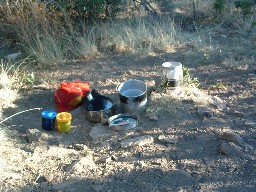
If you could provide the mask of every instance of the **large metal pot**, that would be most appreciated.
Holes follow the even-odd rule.
[[[106,124],[108,120],[111,116],[113,116],[115,110],[114,101],[111,99],[107,97],[105,97],[107,103],[104,109],[96,111],[92,111],[85,107],[87,106],[85,104],[84,107],[86,119],[87,120],[94,123],[99,123]]]
[[[134,115],[138,115],[144,112],[147,101],[147,86],[143,81],[135,80],[128,80],[118,85],[117,90],[119,92],[120,102],[120,106],[122,110],[124,113],[128,113]]]

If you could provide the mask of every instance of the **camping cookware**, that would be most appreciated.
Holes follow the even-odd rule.
[[[107,123],[108,119],[113,115],[115,107],[114,106],[114,101],[110,98],[103,96],[99,94],[95,90],[90,93],[86,95],[84,102],[84,106],[86,118],[89,121],[95,123],[100,123],[104,124]]]
[[[128,80],[124,82],[117,86],[117,91],[119,92],[120,102],[120,106],[122,110],[124,113],[128,113],[133,115],[137,115],[142,113],[144,112],[147,101],[147,86],[143,81],[137,80]]]

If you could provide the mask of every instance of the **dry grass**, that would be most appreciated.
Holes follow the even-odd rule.
[[[187,100],[187,101],[191,100],[192,101],[197,105],[206,105],[210,104],[211,100],[211,98],[208,94],[201,90],[195,87],[178,87],[174,90],[169,90],[168,89],[166,93],[154,93],[150,98],[149,106],[147,110],[149,112],[164,113],[168,112],[169,113],[176,113],[176,111],[181,110],[179,109],[184,110],[184,108],[188,110],[188,105],[187,103],[183,103],[182,101]]]
[[[11,105],[14,100],[18,97],[18,90],[16,85],[19,81],[19,79],[20,67],[21,63],[18,63],[14,64],[10,62],[1,60],[0,65],[0,106],[3,107],[7,107]]]
[[[193,18],[193,1],[187,0],[179,1],[175,1],[171,4],[177,8],[173,10],[174,15],[183,15],[180,20],[185,20],[180,23],[175,21],[173,16],[161,16],[161,14],[155,17],[146,17],[145,13],[134,17],[124,18],[100,23],[96,23],[89,25],[74,23],[68,15],[52,13],[50,15],[45,3],[37,3],[30,0],[25,1],[19,1],[15,4],[11,5],[2,5],[2,11],[5,15],[6,19],[14,25],[18,36],[22,44],[28,55],[33,55],[41,64],[51,64],[60,63],[72,58],[82,58],[93,57],[99,55],[101,51],[107,49],[115,52],[124,53],[130,53],[140,55],[146,55],[150,53],[168,52],[175,47],[189,43],[193,45],[198,52],[202,52],[202,55],[210,55],[215,53],[217,45],[213,45],[214,37],[213,33],[220,33],[224,32],[222,24],[228,20],[242,30],[250,30],[254,21],[253,17],[245,20],[240,16],[235,16],[231,2],[227,3],[227,11],[217,19],[217,24],[213,27],[202,28],[199,23],[214,23],[215,12],[213,8],[212,1],[206,0],[196,2],[195,10],[199,20],[194,23],[190,20]],[[181,29],[181,23],[186,24],[186,18],[189,25],[195,25],[196,30],[191,33]],[[154,7],[160,11],[160,5],[155,0]]]

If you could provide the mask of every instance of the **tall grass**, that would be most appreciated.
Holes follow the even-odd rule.
[[[168,51],[172,46],[176,46],[185,41],[181,31],[171,18],[161,17],[160,16],[156,19],[150,19],[146,17],[140,17],[129,19],[118,19],[91,25],[84,25],[80,31],[81,27],[76,24],[67,16],[60,16],[56,14],[48,15],[49,11],[44,3],[38,3],[28,0],[13,6],[12,9],[7,9],[7,17],[15,26],[16,31],[23,46],[28,54],[33,56],[41,63],[59,63],[71,57],[78,57],[78,58],[91,56],[99,54],[99,48],[108,49],[118,52],[141,53],[157,52]]]
[[[9,22],[13,24],[21,43],[28,55],[33,55],[39,63],[48,64],[60,63],[71,58],[83,58],[96,56],[102,51],[106,49],[116,52],[123,53],[129,53],[142,55],[154,52],[167,52],[178,46],[188,43],[192,43],[195,48],[202,52],[211,50],[212,37],[210,33],[210,29],[205,29],[202,33],[200,28],[193,32],[185,32],[184,27],[182,30],[180,23],[171,16],[159,15],[153,18],[142,16],[115,19],[108,21],[88,24],[75,22],[70,18],[68,14],[55,12],[50,12],[45,2],[40,3],[30,0],[24,0],[22,1],[17,1],[16,4],[2,6],[2,11]],[[196,1],[196,11],[205,13],[209,15],[208,10],[213,10],[212,6],[213,2],[209,0]],[[172,5],[188,10],[192,10],[192,0],[184,0],[182,1],[174,1]],[[189,14],[193,15],[192,11],[184,12],[185,15]],[[252,19],[251,22],[247,24],[247,28],[251,28]],[[200,25],[200,22],[195,25]]]
[[[3,107],[7,107],[17,98],[18,94],[18,88],[17,83],[19,83],[20,65],[23,63],[18,63],[14,64],[9,61],[0,60],[0,108]]]
[[[168,51],[172,46],[176,46],[184,41],[183,34],[179,28],[173,21],[171,18],[166,18],[161,18],[155,19],[143,18],[137,18],[126,20],[111,21],[103,24],[99,26],[103,40],[103,44],[109,47],[113,47],[114,45],[116,51],[123,52],[140,52],[142,51],[147,53],[157,51]]]

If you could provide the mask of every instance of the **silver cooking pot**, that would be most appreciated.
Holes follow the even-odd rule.
[[[118,85],[117,88],[116,88],[119,93],[120,102],[120,106],[123,112],[126,113],[134,115],[138,115],[143,113],[145,110],[146,105],[147,101],[147,86],[143,81],[137,80],[128,80]]]
[[[107,97],[103,97],[106,99],[107,103],[104,109],[96,111],[89,110],[86,106],[85,104],[84,106],[85,114],[86,118],[89,122],[98,123],[106,124],[111,116],[113,116],[114,112],[116,108],[116,107],[113,100]]]

